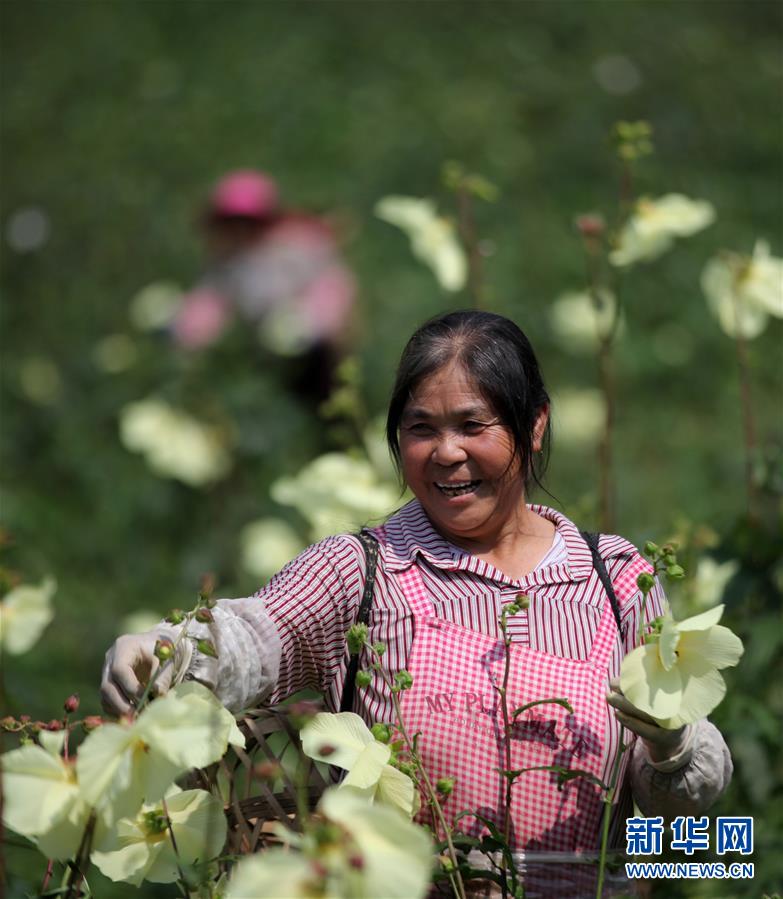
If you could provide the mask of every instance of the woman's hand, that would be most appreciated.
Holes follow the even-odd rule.
[[[130,634],[119,637],[106,654],[102,672],[101,689],[102,705],[107,714],[118,716],[130,712],[143,695],[147,685],[162,665],[154,651],[159,640],[176,636],[161,628],[139,634]],[[190,640],[173,640],[174,648],[172,657],[164,664],[153,685],[153,693],[158,696],[168,691],[172,685],[180,679],[179,675],[187,666],[190,653]]]
[[[620,723],[643,739],[650,758],[655,763],[664,763],[683,753],[689,744],[690,729],[689,725],[673,730],[664,728],[657,724],[654,719],[631,703],[624,695],[620,687],[619,677],[610,681],[610,692],[607,696],[607,703],[613,707],[615,716]]]

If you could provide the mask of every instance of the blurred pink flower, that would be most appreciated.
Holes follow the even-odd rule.
[[[184,349],[194,350],[209,346],[219,338],[229,323],[232,316],[228,300],[220,293],[207,289],[197,289],[183,297],[182,303],[172,323],[172,332],[175,342]]]

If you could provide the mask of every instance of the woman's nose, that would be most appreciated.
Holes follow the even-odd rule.
[[[432,460],[439,465],[448,466],[464,461],[468,456],[457,434],[448,433],[440,436],[433,450],[432,456]]]

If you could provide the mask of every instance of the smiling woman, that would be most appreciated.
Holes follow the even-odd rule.
[[[603,805],[599,786],[618,772],[612,843],[619,846],[634,800],[646,816],[700,815],[728,786],[732,765],[722,736],[705,720],[665,730],[613,687],[623,657],[638,645],[643,625],[664,614],[666,597],[637,550],[620,536],[586,535],[555,509],[528,503],[528,493],[541,480],[547,459],[550,402],[534,352],[522,331],[508,319],[485,312],[456,312],[428,322],[415,333],[403,352],[386,422],[389,448],[415,499],[362,537],[377,544],[377,561],[369,611],[363,601],[368,572],[363,540],[353,533],[329,537],[305,550],[252,598],[217,601],[209,621],[191,635],[211,640],[220,652],[215,660],[195,650],[178,675],[206,682],[229,708],[240,710],[262,700],[275,704],[304,687],[319,689],[329,709],[355,712],[368,724],[395,721],[393,686],[402,675],[409,681],[400,702],[407,730],[418,735],[418,750],[432,780],[454,779],[444,810],[449,824],[477,838],[488,825],[506,828],[512,848],[557,862],[558,888],[536,881],[529,865],[524,872],[526,895],[561,895],[568,862],[597,850]],[[150,668],[156,639],[177,637],[177,628],[164,623],[146,634],[121,637],[107,655],[102,690],[107,709],[121,713],[144,687],[139,681]],[[354,692],[345,634],[359,619],[368,628],[368,645],[385,644],[380,667],[364,673],[364,689]],[[509,709],[530,709],[549,696],[568,700],[519,717],[507,736],[494,698],[502,681]],[[578,864],[566,891],[574,897],[596,894],[591,867]],[[559,789],[553,766],[578,768],[581,776]],[[499,757],[506,769],[527,771],[509,790],[498,768]],[[636,582],[643,572],[652,586],[645,599]],[[365,646],[358,664],[367,669],[372,661]],[[610,714],[606,693],[621,717]]]

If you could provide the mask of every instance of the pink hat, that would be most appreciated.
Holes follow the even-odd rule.
[[[276,184],[272,179],[258,171],[249,169],[230,172],[219,180],[212,192],[209,203],[209,211],[213,216],[240,217],[263,219],[276,210],[278,202],[278,192]]]

